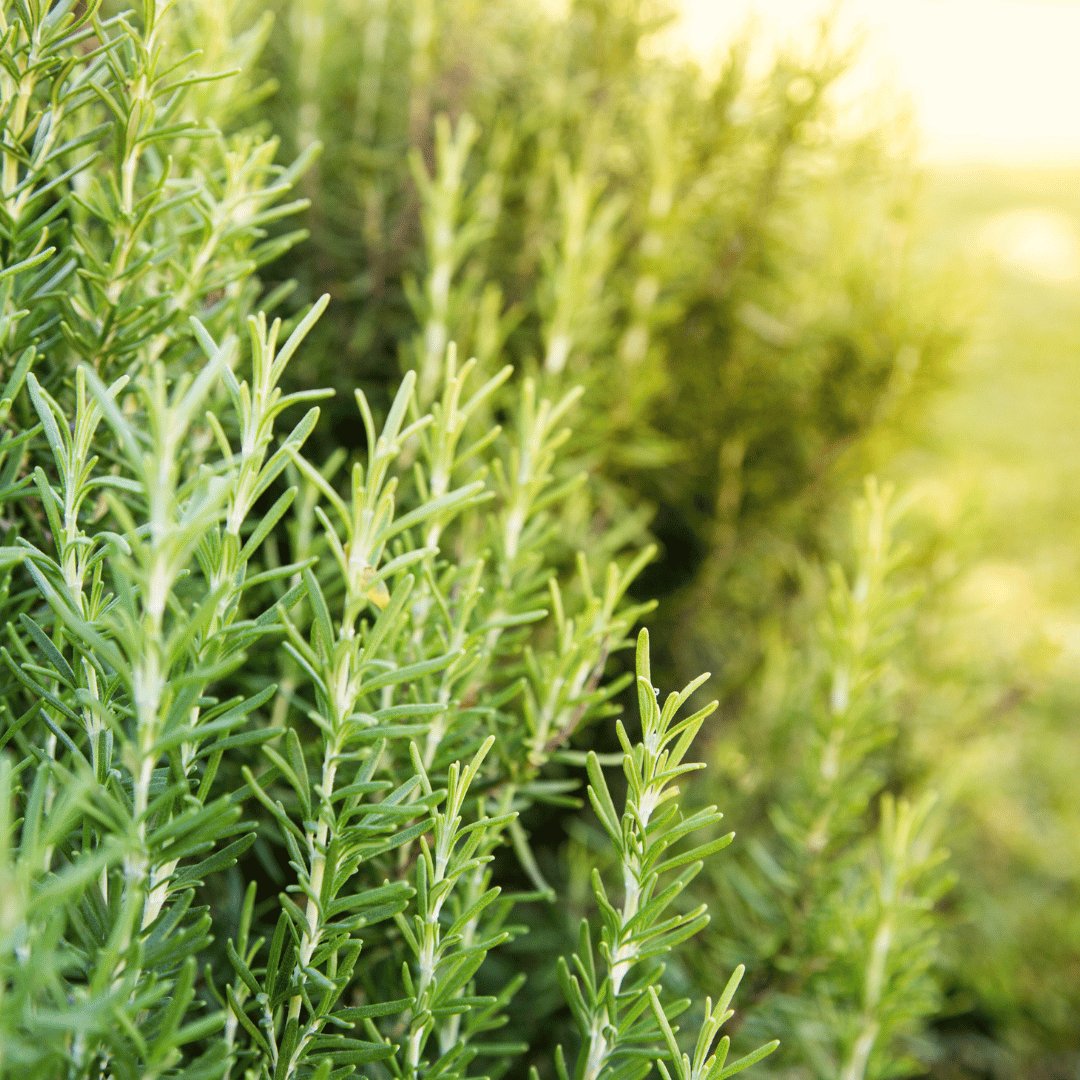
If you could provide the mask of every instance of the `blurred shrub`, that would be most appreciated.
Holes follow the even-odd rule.
[[[824,679],[814,647],[788,628],[787,606],[804,586],[803,567],[825,552],[829,521],[848,501],[854,477],[877,459],[939,378],[960,337],[954,299],[915,257],[910,216],[917,184],[904,162],[907,145],[900,126],[857,132],[841,114],[834,93],[851,60],[829,32],[764,64],[745,39],[711,72],[682,60],[662,46],[667,7],[638,0],[574,0],[559,11],[534,3],[451,3],[438,0],[282,0],[267,67],[282,81],[265,114],[296,154],[321,141],[323,155],[302,181],[311,200],[311,240],[279,272],[298,278],[303,296],[328,287],[338,300],[320,327],[327,367],[299,375],[346,386],[358,378],[393,383],[398,368],[417,369],[421,401],[430,393],[448,341],[489,369],[506,359],[548,389],[581,383],[587,388],[571,442],[562,450],[597,495],[590,522],[564,516],[566,554],[593,541],[597,521],[629,539],[651,530],[663,552],[636,587],[659,598],[659,662],[676,677],[711,668],[737,741],[769,730],[779,742],[829,707],[809,704],[779,725],[754,686],[769,635],[783,637],[792,675],[803,662]],[[937,1001],[932,976],[905,984],[894,967],[918,956],[923,974],[931,966],[932,936],[912,910],[937,893],[936,852],[921,810],[901,805],[878,818],[879,795],[904,769],[864,775],[865,753],[853,751],[845,835],[823,864],[813,897],[773,896],[762,934],[714,935],[746,949],[759,985],[781,986],[762,1015],[789,1040],[788,1067],[814,1062],[818,1075],[902,1075]],[[739,828],[758,812],[793,813],[792,777],[807,779],[812,760],[800,740],[747,771],[764,773],[756,798],[736,809]],[[896,943],[879,1001],[863,1002],[862,967],[890,903],[910,916],[911,940]],[[786,882],[797,889],[808,871],[807,840],[781,833]],[[874,859],[904,880],[889,901],[863,870]],[[860,1016],[884,1026],[862,1060]],[[567,928],[556,915],[552,935],[522,949],[554,949]],[[518,1022],[552,1022],[545,1005],[534,1005]],[[798,678],[790,692],[812,698],[815,689]],[[849,918],[856,925],[842,942],[832,939]],[[757,880],[759,900],[780,882]],[[812,900],[821,920],[804,926]]]
[[[1080,1007],[1080,840],[1075,825],[1079,811],[1074,767],[1080,747],[1075,720],[1080,703],[1080,685],[1051,639],[1049,620],[1030,621],[998,607],[991,618],[985,600],[971,597],[973,581],[978,573],[985,588],[1002,589],[1009,565],[1001,560],[985,570],[986,537],[968,527],[964,557],[955,563],[956,533],[949,534],[949,556],[937,567],[933,588],[917,620],[905,697],[912,703],[908,733],[913,742],[911,758],[924,763],[925,781],[941,791],[951,807],[948,844],[958,885],[950,900],[949,932],[942,942],[941,962],[950,1005],[938,1028],[942,1043],[933,1075],[944,1078],[985,1077],[1002,1080],[1020,1075],[1038,1080],[1075,1076],[1080,1065],[1080,1045],[1075,1018]],[[979,511],[969,501],[963,512],[975,518]],[[1029,530],[1027,519],[1008,526]]]
[[[902,524],[891,492],[869,483],[841,562],[804,568],[804,585],[791,628],[770,639],[764,673],[746,710],[756,723],[739,725],[717,742],[715,758],[740,836],[733,864],[708,881],[714,908],[714,931],[696,957],[696,979],[733,953],[750,957],[755,1008],[745,1024],[752,1031],[762,1024],[781,1037],[777,1076],[851,1080],[919,1074],[933,1054],[930,1030],[943,1009],[940,916],[935,907],[949,884],[938,836],[944,823],[913,766],[912,739],[913,629],[921,612],[916,585],[924,570],[897,536]]]
[[[832,91],[850,61],[825,28],[803,51],[788,51],[762,69],[747,40],[736,45],[716,71],[704,71],[661,48],[668,7],[643,0],[573,0],[563,12],[522,0],[491,5],[470,0],[276,0],[280,26],[269,45],[267,68],[281,83],[265,114],[297,154],[321,140],[323,156],[304,178],[312,239],[278,271],[298,278],[306,295],[329,289],[338,300],[322,326],[324,368],[300,368],[300,378],[349,385],[360,377],[388,380],[398,364],[419,369],[422,395],[448,341],[486,365],[507,358],[546,383],[585,383],[588,392],[573,444],[585,471],[606,483],[603,510],[632,530],[642,522],[618,494],[628,484],[657,509],[654,528],[666,554],[643,580],[644,591],[667,599],[660,613],[679,671],[711,666],[727,691],[741,686],[761,654],[757,628],[794,586],[797,556],[817,549],[821,521],[837,498],[840,459],[866,464],[867,437],[887,423],[895,427],[938,376],[957,339],[950,301],[911,260],[909,218],[914,181],[900,161],[906,147],[899,129],[854,135],[837,114]]]

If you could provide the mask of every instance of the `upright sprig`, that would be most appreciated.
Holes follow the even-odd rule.
[[[865,1080],[920,1070],[918,1038],[924,1018],[937,1014],[942,1002],[938,972],[940,940],[934,906],[950,886],[950,877],[944,868],[946,853],[939,843],[940,823],[932,797],[914,802],[884,794],[880,802],[880,821],[876,842],[870,848],[869,874],[860,883],[863,892],[854,923],[849,925],[850,958],[854,960],[853,987],[857,1008],[846,1007],[836,1018],[840,1044],[841,1080]]]
[[[783,834],[810,863],[861,832],[866,803],[883,787],[883,761],[878,751],[897,735],[897,721],[889,706],[896,687],[889,663],[910,613],[912,590],[898,581],[907,553],[895,537],[898,515],[893,491],[870,480],[854,509],[852,535],[856,563],[851,574],[835,563],[829,567],[830,588],[818,631],[822,665],[808,719],[804,765],[792,778],[792,797],[788,806],[773,815]]]
[[[467,177],[467,167],[480,130],[472,117],[466,114],[453,127],[444,115],[435,123],[435,172],[429,175],[418,152],[412,155],[411,164],[421,206],[425,270],[422,282],[407,278],[403,287],[420,329],[407,364],[418,371],[418,397],[423,404],[431,401],[439,384],[446,350],[451,340],[467,345],[474,316],[481,305],[482,281],[462,275],[465,266],[495,226],[489,215],[484,213],[484,182]],[[499,315],[497,302],[494,314]]]
[[[581,1034],[581,1045],[572,1071],[560,1053],[555,1063],[560,1080],[645,1077],[657,1057],[660,1035],[671,1048],[675,1037],[669,1021],[685,1009],[687,1002],[675,1001],[664,1007],[660,989],[665,956],[705,927],[709,918],[704,904],[687,910],[679,905],[681,894],[702,869],[704,859],[728,846],[734,834],[696,841],[686,848],[681,842],[700,830],[714,830],[722,816],[712,805],[685,816],[678,802],[680,779],[704,766],[684,760],[703,722],[716,709],[716,701],[682,718],[678,713],[708,676],[701,676],[679,692],[670,694],[661,708],[651,679],[648,633],[642,629],[637,644],[636,681],[642,741],[633,743],[621,721],[616,724],[627,788],[623,814],[618,813],[596,754],[588,755],[589,801],[614,851],[621,874],[620,899],[612,901],[599,871],[593,873],[593,892],[601,917],[599,964],[588,922],[582,922],[579,948],[571,964],[560,965],[560,980]],[[723,1075],[733,1075],[777,1048],[773,1042],[727,1068]],[[707,1010],[704,1046],[710,1045],[726,1008],[726,1000],[718,1012]]]
[[[570,366],[580,369],[610,332],[611,306],[603,291],[605,278],[619,253],[616,227],[625,207],[618,197],[604,197],[602,181],[581,167],[575,169],[564,159],[559,161],[555,175],[558,207],[560,211],[558,234],[551,238],[543,254],[543,273],[538,301],[544,347],[542,366],[547,375],[559,376]]]
[[[15,352],[41,335],[57,335],[56,313],[43,303],[76,268],[69,251],[59,252],[68,236],[64,195],[72,180],[87,171],[97,156],[92,146],[108,128],[88,118],[101,93],[109,91],[115,76],[105,61],[112,40],[106,33],[97,47],[86,47],[100,31],[112,28],[95,20],[99,5],[70,3],[13,5],[0,14],[0,127],[4,136],[0,146],[0,184],[3,196],[0,206],[0,241],[3,245],[3,269],[0,274],[0,339]]]
[[[771,743],[784,760],[783,783],[769,790],[771,831],[752,837],[746,858],[712,882],[723,897],[732,946],[751,950],[765,959],[773,986],[761,990],[761,1006],[747,1024],[754,1030],[780,1030],[792,1051],[779,1065],[795,1074],[807,1060],[817,1077],[868,1080],[913,1072],[926,1017],[937,1009],[941,990],[934,964],[934,906],[949,885],[937,836],[940,825],[931,800],[883,794],[890,775],[884,749],[896,745],[900,716],[896,706],[896,666],[903,653],[903,626],[911,611],[912,592],[899,583],[906,553],[896,541],[897,511],[891,491],[870,481],[854,515],[854,568],[849,572],[834,564],[816,634],[805,645],[809,677],[793,678]]]
[[[414,1080],[420,1077],[464,1075],[481,1048],[474,1038],[452,1038],[461,1028],[447,1022],[475,1011],[478,1015],[501,1004],[498,995],[463,995],[490,951],[510,937],[506,929],[481,937],[466,932],[479,923],[482,913],[499,898],[501,889],[490,885],[461,905],[454,894],[493,858],[491,849],[514,814],[490,816],[479,813],[467,823],[463,819],[466,797],[495,738],[490,735],[464,770],[456,762],[449,767],[444,801],[433,818],[430,842],[422,836],[415,869],[416,909],[411,918],[399,914],[397,924],[415,960],[412,967],[403,967],[406,994],[412,1004],[394,1075]],[[420,755],[414,748],[412,760],[426,795],[434,794]],[[432,1055],[427,1052],[433,1032],[439,1036]]]
[[[773,1053],[780,1044],[774,1040],[729,1063],[730,1039],[727,1035],[718,1037],[723,1025],[735,1015],[729,1006],[746,972],[741,964],[733,973],[715,1006],[710,998],[706,998],[703,1022],[693,1049],[692,1055],[682,1050],[677,1038],[677,1031],[672,1027],[655,989],[649,988],[650,1004],[662,1031],[669,1058],[656,1063],[665,1080],[724,1080],[741,1072]]]

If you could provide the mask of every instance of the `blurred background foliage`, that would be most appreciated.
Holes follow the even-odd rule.
[[[638,0],[578,0],[561,16],[533,3],[444,3],[437,0],[300,0],[277,5],[278,25],[265,54],[267,75],[281,85],[265,102],[267,120],[296,156],[318,140],[323,151],[300,185],[310,200],[310,239],[280,267],[306,297],[327,288],[336,301],[321,326],[324,368],[302,376],[346,387],[358,379],[393,382],[399,365],[425,368],[449,341],[487,365],[507,360],[547,381],[586,384],[586,416],[574,441],[592,478],[610,486],[611,513],[622,513],[621,486],[653,505],[652,527],[665,552],[641,588],[663,600],[661,616],[680,632],[665,634],[680,672],[712,667],[725,694],[738,694],[760,656],[760,625],[795,586],[798,560],[820,551],[821,524],[840,491],[877,459],[871,433],[899,425],[939,379],[962,334],[950,287],[915,266],[910,219],[917,185],[903,129],[840,134],[830,94],[851,58],[825,27],[804,49],[781,56],[764,76],[750,73],[751,40],[741,41],[716,73],[662,54],[654,39],[672,13],[666,5]]]
[[[1080,792],[1075,777],[1080,679],[1078,675],[1076,478],[1080,463],[1080,382],[1075,375],[1080,346],[1080,175],[1074,167],[941,167],[928,175],[922,211],[924,233],[939,251],[964,251],[962,270],[973,298],[968,347],[957,357],[949,390],[936,398],[893,459],[892,470],[923,509],[923,528],[943,538],[935,596],[917,627],[918,670],[910,692],[921,703],[914,734],[921,760],[931,763],[930,781],[952,802],[949,846],[960,887],[954,892],[949,957],[957,987],[951,1060],[942,1063],[941,1075],[1075,1076],[1080,1065],[1076,1018],[1080,1010]]]
[[[646,0],[575,0],[559,12],[529,0],[277,0],[191,4],[192,41],[247,41],[246,94],[205,108],[224,125],[260,124],[282,140],[282,161],[322,148],[300,181],[308,239],[262,272],[275,297],[295,309],[327,290],[334,299],[292,377],[340,388],[333,444],[359,445],[350,387],[393,389],[402,367],[433,370],[450,341],[491,372],[508,361],[552,391],[582,383],[587,392],[567,454],[625,543],[660,542],[660,555],[637,588],[655,598],[664,684],[710,668],[724,708],[714,739],[710,792],[740,835],[738,861],[707,884],[715,928],[697,963],[671,976],[709,989],[714,966],[746,961],[756,998],[744,1006],[754,1028],[786,1038],[774,1075],[1080,1076],[1080,861],[1077,840],[1076,654],[1075,491],[1080,308],[1074,280],[999,261],[989,224],[1016,207],[1038,206],[1077,220],[1076,179],[1038,173],[920,174],[904,124],[884,115],[861,133],[840,122],[833,94],[852,58],[828,31],[758,70],[748,36],[712,71],[668,54],[655,37],[671,12]],[[867,1004],[857,958],[870,954],[888,909],[880,883],[887,867],[911,870],[891,900],[910,932],[890,977],[897,1006],[878,1000],[893,1055],[851,1072]],[[851,506],[869,470],[897,479],[906,514],[873,491],[850,543]],[[558,873],[567,830],[552,822],[532,823],[545,871]],[[834,708],[839,656],[862,673],[849,709]],[[869,540],[864,517],[876,507],[897,545],[888,558]],[[876,564],[877,604],[860,624],[859,575]],[[570,877],[591,859],[589,835],[571,823]],[[543,992],[519,1009],[522,1023],[548,1023]],[[567,558],[596,531],[583,520],[564,539]],[[550,915],[552,935],[574,923],[573,905]],[[824,842],[813,831],[824,806],[834,832]],[[950,853],[951,890],[940,862],[938,834]],[[546,949],[549,938],[535,933],[518,948]],[[825,769],[830,739],[847,754]]]

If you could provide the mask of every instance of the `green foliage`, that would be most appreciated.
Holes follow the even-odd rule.
[[[253,269],[296,239],[265,235],[301,169],[273,165],[275,148],[240,127],[258,87],[241,82],[230,105],[211,74],[195,75],[185,38],[213,27],[216,7],[194,4],[189,14],[148,1],[136,17],[70,3],[9,5],[3,10],[4,350],[0,595],[4,618],[0,712],[0,1073],[44,1077],[455,1077],[514,1074],[526,1049],[499,1036],[520,981],[491,963],[549,892],[529,848],[528,811],[539,804],[572,805],[582,757],[568,745],[583,727],[613,715],[625,679],[607,675],[608,657],[630,645],[634,625],[649,608],[627,594],[651,552],[631,542],[640,530],[610,528],[566,447],[579,393],[547,391],[439,348],[406,374],[384,407],[358,390],[350,421],[361,452],[312,453],[323,391],[286,382],[328,301],[320,299],[287,324],[253,312],[261,294]],[[772,1043],[728,1065],[726,1039],[711,1052],[735,983],[707,1011],[692,1067],[681,1061],[674,1020],[686,1005],[663,984],[663,960],[706,922],[703,910],[681,908],[678,896],[725,839],[687,837],[716,823],[713,809],[683,816],[677,797],[691,743],[712,707],[678,716],[697,683],[657,705],[644,633],[636,654],[642,737],[617,727],[627,794],[621,817],[596,757],[587,759],[590,798],[609,837],[619,879],[594,883],[598,933],[587,930],[563,980],[581,1030],[576,1077],[644,1077],[661,1058],[669,1072],[730,1076],[773,1049]],[[250,60],[265,31],[215,40],[216,57]],[[543,1043],[529,1054],[567,1077],[566,1058]],[[466,134],[444,135],[446,168]],[[232,134],[211,130],[205,116],[228,122]],[[500,884],[536,878],[529,893]]]
[[[764,727],[741,747],[720,752],[743,796],[736,804],[739,820],[768,822],[753,828],[736,866],[710,883],[720,897],[724,933],[714,938],[713,960],[733,952],[760,958],[754,977],[755,1011],[746,1026],[780,1034],[789,1050],[781,1055],[783,1075],[864,1080],[912,1074],[925,1051],[926,1026],[942,1009],[942,985],[935,956],[940,946],[934,907],[948,884],[937,836],[942,826],[931,797],[898,798],[886,787],[910,786],[896,742],[906,707],[897,659],[905,655],[903,630],[912,620],[912,599],[902,582],[905,551],[893,540],[897,517],[888,493],[871,484],[855,515],[853,571],[848,575],[834,565],[815,634],[796,649],[774,649],[769,681],[776,696],[756,709]],[[769,755],[768,771],[750,764],[754,760]]]
[[[227,137],[209,123],[205,109],[213,101],[215,123],[229,124],[232,108],[219,108],[211,89],[217,73],[200,73],[182,35],[172,32],[158,5],[147,2],[140,14],[105,16],[97,3],[19,4],[6,6],[2,26],[3,209],[1,218],[4,259],[2,330],[5,348],[15,354],[27,346],[61,351],[70,364],[92,360],[103,378],[110,380],[134,364],[173,359],[191,346],[190,315],[198,310],[210,328],[234,325],[250,307],[257,284],[251,271],[287,250],[299,233],[267,237],[267,225],[302,208],[302,203],[284,201],[298,172],[275,164],[276,144],[241,132]],[[259,34],[220,39],[221,61],[241,66],[253,64],[261,44]]]
[[[899,727],[895,664],[911,599],[897,589],[888,500],[872,488],[860,511],[854,575],[835,574],[819,635],[762,649],[801,583],[796,568],[818,549],[844,476],[871,454],[868,438],[917,402],[954,342],[950,319],[908,252],[909,179],[877,137],[839,136],[829,95],[846,64],[827,36],[757,76],[745,42],[713,76],[661,51],[662,7],[639,0],[574,0],[562,16],[526,0],[277,0],[277,21],[248,0],[114,3],[14,0],[0,19],[0,1074],[48,1077],[532,1077],[718,1080],[786,1046],[770,1063],[778,1075],[862,1078],[912,1075],[929,1058],[927,1020],[941,1010],[936,903],[944,888],[936,810],[915,798],[907,757],[889,757]],[[685,799],[690,747],[713,708],[688,706],[703,677],[660,703],[644,632],[633,665],[619,662],[660,591],[658,662],[677,674],[719,658],[716,689],[746,720],[713,751],[751,842],[716,871],[720,813]],[[590,866],[580,874],[555,852],[585,781],[597,827],[571,823]],[[730,1040],[723,1033],[746,962],[752,1009]],[[652,511],[667,560],[646,579]],[[636,688],[640,725],[605,725]],[[735,970],[699,1015],[689,1000]],[[764,652],[759,690],[745,689]]]
[[[901,140],[877,130],[864,136],[843,135],[832,93],[849,60],[826,31],[805,50],[782,55],[762,74],[749,42],[741,43],[714,74],[667,54],[658,35],[669,16],[666,4],[637,0],[573,0],[560,15],[528,0],[493,5],[466,0],[277,0],[280,22],[266,65],[283,83],[265,113],[297,153],[321,139],[323,158],[305,177],[313,235],[295,272],[311,299],[326,289],[341,301],[319,328],[332,369],[304,367],[304,380],[347,385],[359,377],[385,381],[396,360],[419,371],[420,402],[427,403],[446,340],[486,365],[507,359],[546,388],[582,382],[588,391],[576,418],[573,451],[605,487],[601,505],[611,520],[642,522],[641,495],[657,508],[655,531],[668,556],[647,578],[649,592],[662,597],[660,649],[684,676],[720,661],[716,684],[725,698],[742,686],[760,657],[753,628],[794,588],[797,557],[820,546],[821,523],[838,499],[841,457],[866,466],[867,436],[904,416],[937,376],[955,341],[953,310],[912,257],[909,218],[914,180],[898,160]]]

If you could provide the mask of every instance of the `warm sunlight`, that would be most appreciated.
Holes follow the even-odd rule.
[[[846,25],[864,27],[869,36],[860,74],[863,86],[892,82],[911,98],[923,136],[924,154],[929,160],[1062,163],[1080,160],[1080,69],[1076,51],[1080,38],[1080,4],[1062,0],[849,0],[840,6]],[[684,0],[686,40],[704,57],[753,17],[764,34],[780,41],[798,40],[815,16],[836,6],[825,0]]]

